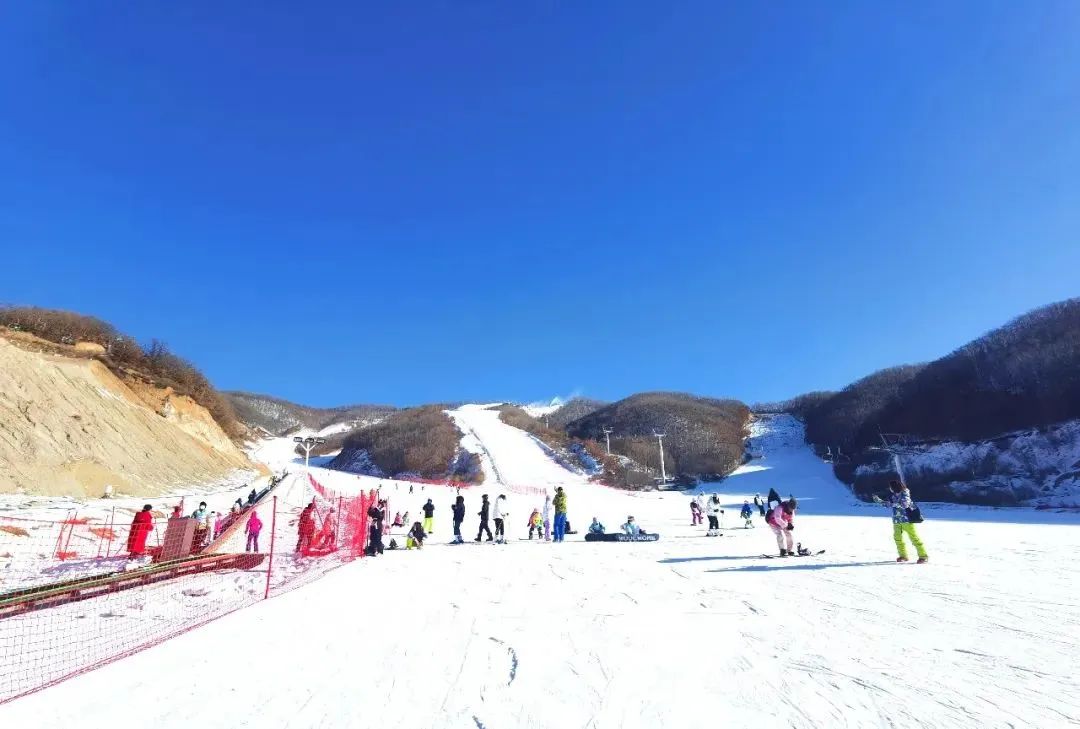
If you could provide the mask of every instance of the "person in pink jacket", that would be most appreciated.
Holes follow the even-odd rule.
[[[263,524],[259,518],[255,510],[253,509],[245,527],[245,532],[247,536],[246,548],[245,552],[259,552],[258,540]]]
[[[766,516],[766,522],[774,532],[781,557],[794,556],[793,539],[792,532],[794,528],[793,518],[797,505],[796,499],[792,497],[788,500],[782,502],[768,512]]]

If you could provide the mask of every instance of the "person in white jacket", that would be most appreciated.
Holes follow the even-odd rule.
[[[495,541],[499,543],[506,543],[505,532],[505,520],[509,513],[506,507],[506,496],[501,494],[495,500],[493,511],[493,518],[495,525]]]
[[[709,527],[707,531],[707,536],[718,536],[720,528],[719,520],[724,511],[721,507],[721,503],[717,494],[713,494],[706,503],[706,510],[709,523]]]
[[[545,499],[542,511],[542,519],[544,531],[544,541],[551,542],[551,518],[552,500],[550,494],[545,494]]]

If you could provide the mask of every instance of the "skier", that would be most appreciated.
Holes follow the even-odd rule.
[[[433,533],[433,516],[435,507],[434,506],[431,499],[429,498],[422,508],[424,516],[423,521],[423,528],[427,535]]]
[[[421,522],[414,522],[406,537],[406,549],[422,548],[424,540],[427,536]]]
[[[465,514],[464,497],[459,494],[456,498],[455,502],[452,507],[453,523],[454,538],[453,542],[459,544],[463,542],[461,534],[461,527]]]
[[[481,510],[478,514],[480,518],[480,525],[478,535],[474,541],[480,542],[483,534],[487,532],[487,541],[493,541],[493,537],[488,523],[490,506],[489,502],[488,495],[484,494],[482,498]]]
[[[258,538],[263,525],[256,511],[253,509],[245,526],[246,542],[246,552],[259,552]]]
[[[151,504],[146,504],[134,517],[129,532],[127,544],[127,550],[132,557],[145,555],[147,539],[153,528],[153,517],[151,513],[152,508]]]
[[[767,513],[766,520],[775,535],[781,557],[795,556],[792,532],[794,530],[793,517],[798,504],[793,496],[787,501],[783,501]]]
[[[766,508],[760,494],[755,494],[754,500],[754,504],[759,511],[761,517],[764,518],[766,514]]]
[[[600,523],[596,517],[593,517],[592,521],[588,530],[589,533],[598,534],[604,534],[606,530],[605,529],[602,523]]]
[[[744,520],[745,523],[744,528],[753,528],[752,517],[753,511],[748,501],[744,500],[744,504],[741,510],[740,515]]]
[[[897,562],[908,562],[908,555],[906,545],[903,538],[906,533],[915,548],[918,555],[917,564],[923,564],[928,562],[928,555],[911,519],[913,515],[910,510],[916,509],[908,489],[901,481],[892,480],[890,484],[890,494],[887,500],[883,500],[877,495],[872,496],[875,502],[889,505],[894,511],[892,516],[894,539],[898,553]],[[918,520],[921,521],[921,515]]]
[[[543,522],[539,509],[533,509],[527,523],[529,540],[533,540],[533,533],[535,529],[538,541],[543,538]]]
[[[495,500],[493,516],[495,524],[495,542],[504,544],[506,543],[505,532],[505,519],[508,515],[508,511],[506,511],[506,496],[501,494]]]
[[[718,495],[714,493],[707,502],[706,507],[709,522],[709,526],[706,536],[719,536],[719,518],[724,513]]]
[[[551,518],[552,500],[550,495],[545,493],[545,500],[542,512],[542,516],[544,531],[544,540],[550,542],[551,540]]]
[[[566,529],[567,515],[567,498],[563,487],[557,486],[556,492],[553,502],[555,512],[554,525],[554,542],[563,542]]]
[[[692,526],[696,526],[702,523],[702,510],[697,496],[694,496],[691,500],[690,505],[692,521]]]

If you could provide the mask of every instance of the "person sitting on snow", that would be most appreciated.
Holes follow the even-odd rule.
[[[406,537],[406,549],[422,548],[424,540],[426,536],[421,523],[419,521],[414,523]]]
[[[744,499],[744,504],[739,515],[744,519],[745,523],[744,528],[750,528],[754,526],[752,520],[753,510],[748,501]]]
[[[393,527],[402,527],[404,524],[401,512],[396,512],[392,524]]]
[[[596,517],[593,517],[592,522],[589,528],[589,533],[598,534],[604,534],[605,530],[604,526],[600,523]]]
[[[638,536],[644,534],[638,525],[636,524],[633,516],[627,516],[627,522],[622,525],[623,532],[630,536]]]

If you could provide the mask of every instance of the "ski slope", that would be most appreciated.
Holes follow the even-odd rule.
[[[722,538],[704,538],[702,527],[689,527],[688,495],[629,495],[591,484],[547,459],[537,444],[478,405],[452,412],[491,470],[486,485],[467,490],[466,538],[474,536],[480,492],[508,494],[510,545],[447,545],[450,490],[384,482],[393,510],[417,510],[429,496],[437,506],[435,536],[423,550],[357,561],[299,589],[234,614],[152,649],[0,707],[2,726],[107,726],[131,716],[153,727],[417,727],[488,729],[591,727],[1057,727],[1080,723],[1080,688],[1075,669],[1080,639],[1080,569],[1070,557],[1080,549],[1080,518],[1027,510],[929,509],[920,531],[932,558],[930,565],[896,564],[887,510],[859,505],[801,442],[801,425],[786,417],[755,423],[755,448],[765,454],[720,484],[702,487],[730,505]],[[571,522],[581,531],[595,514],[613,531],[629,513],[663,537],[658,543],[588,544],[577,535],[560,545],[522,541],[524,520],[540,498],[518,487],[554,488],[567,488]],[[771,487],[801,499],[795,539],[828,552],[820,557],[765,561],[776,545],[759,518],[754,529],[736,527],[735,508]],[[357,477],[316,473],[342,483]]]

